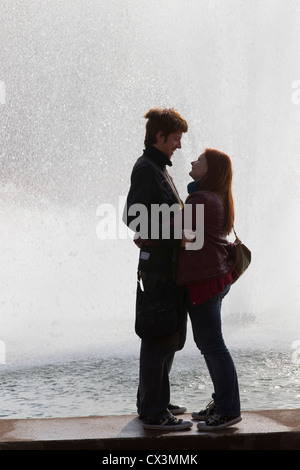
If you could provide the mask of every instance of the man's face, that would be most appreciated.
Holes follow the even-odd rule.
[[[176,132],[169,134],[167,138],[160,132],[157,135],[157,140],[155,145],[154,146],[156,147],[171,159],[172,156],[176,149],[181,148],[181,144],[182,132]]]

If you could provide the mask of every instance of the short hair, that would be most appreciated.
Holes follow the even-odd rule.
[[[144,116],[148,120],[146,126],[146,133],[144,143],[146,145],[156,144],[156,136],[159,131],[162,131],[166,139],[170,133],[175,132],[184,132],[184,133],[188,131],[188,125],[185,119],[181,116],[179,112],[172,108],[167,109],[159,108],[150,108]]]

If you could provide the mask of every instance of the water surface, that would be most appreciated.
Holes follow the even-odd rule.
[[[0,372],[1,389],[1,418],[33,418],[131,414],[136,413],[135,401],[138,382],[138,366],[139,360],[137,356],[130,355],[123,357],[91,357],[80,360],[10,368],[2,365]],[[242,410],[277,409],[289,409],[300,408],[300,364],[293,362],[291,351],[232,351],[238,373]],[[209,402],[212,391],[211,384],[203,358],[199,353],[177,353],[170,376],[171,384],[171,396],[174,403],[184,404],[190,412],[198,410]]]

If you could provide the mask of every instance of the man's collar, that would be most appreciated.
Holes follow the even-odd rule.
[[[170,159],[165,154],[155,147],[151,145],[146,145],[146,147],[144,151],[144,154],[160,167],[163,168],[167,165],[172,167],[172,163]]]

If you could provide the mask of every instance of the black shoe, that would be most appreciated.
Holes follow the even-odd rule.
[[[215,412],[216,408],[214,401],[212,400],[213,401],[209,402],[205,409],[198,412],[193,412],[192,414],[192,418],[196,420],[205,421],[211,417]]]
[[[241,421],[242,420],[241,416],[222,416],[214,414],[213,416],[209,418],[206,422],[200,423],[197,424],[197,426],[198,430],[206,432],[209,431],[214,431],[226,428],[227,427],[237,423]]]
[[[185,413],[187,410],[187,408],[182,406],[174,405],[170,404],[168,405],[168,409],[173,415],[177,415]]]
[[[143,425],[145,429],[154,429],[154,430],[158,429],[168,431],[180,431],[184,430],[189,429],[191,428],[193,423],[190,421],[183,421],[182,419],[178,419],[171,415],[157,421],[151,422],[143,422]]]

